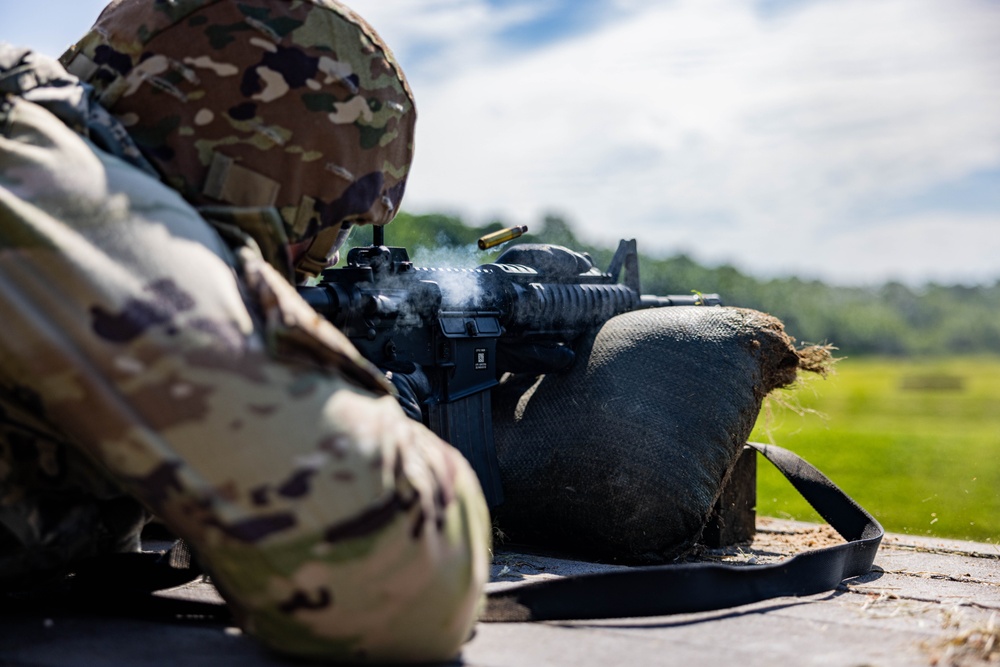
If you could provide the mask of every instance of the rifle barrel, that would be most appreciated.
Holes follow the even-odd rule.
[[[672,295],[666,296],[644,295],[640,295],[640,308],[648,308],[678,306],[718,306],[723,304],[718,294],[708,294],[694,293],[689,295]]]

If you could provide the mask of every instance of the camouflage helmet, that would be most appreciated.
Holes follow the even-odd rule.
[[[114,0],[103,12],[90,32],[62,57],[67,69],[95,87],[98,100],[119,120],[168,183],[196,205],[277,208],[289,243],[300,243],[321,236],[331,245],[343,226],[388,223],[398,210],[412,158],[416,113],[412,93],[389,48],[365,21],[335,0]]]

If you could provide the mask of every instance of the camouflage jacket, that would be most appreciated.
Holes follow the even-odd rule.
[[[454,655],[473,623],[487,574],[490,522],[477,480],[460,454],[403,413],[381,379],[341,334],[301,301],[291,284],[250,245],[231,245],[174,191],[161,184],[124,132],[56,62],[9,47],[0,47],[0,350],[0,586],[64,571],[84,557],[135,548],[144,510],[154,513],[191,546],[247,630],[280,652],[336,660],[442,660]]]

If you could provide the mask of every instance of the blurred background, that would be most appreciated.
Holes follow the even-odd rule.
[[[457,251],[448,261],[487,261],[473,246],[478,235],[501,226],[527,224],[533,239],[589,250],[602,266],[620,237],[638,238],[646,292],[720,292],[727,304],[757,308],[778,315],[799,340],[835,344],[843,358],[836,374],[783,395],[766,410],[756,435],[800,450],[879,514],[890,530],[1000,541],[1000,215],[1000,2],[988,0],[356,0],[350,4],[382,33],[410,78],[418,104],[417,154],[401,217],[386,232],[391,243],[406,246],[424,264],[442,261],[442,247]],[[0,39],[56,56],[86,31],[105,3],[100,0],[0,0]],[[760,511],[783,516],[812,517],[778,482],[762,472]]]

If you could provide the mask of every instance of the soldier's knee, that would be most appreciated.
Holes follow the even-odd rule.
[[[387,498],[352,520],[311,539],[277,545],[263,545],[251,552],[221,559],[216,555],[217,580],[249,631],[273,650],[301,657],[348,662],[380,661],[423,662],[452,659],[469,636],[482,600],[482,590],[488,575],[490,540],[489,517],[475,475],[455,451],[447,449],[450,483],[447,490],[424,488],[411,496]]]

